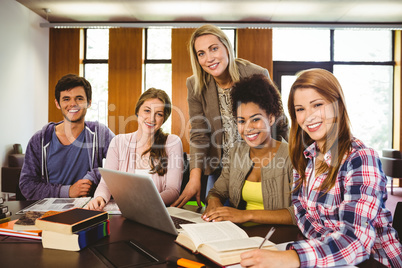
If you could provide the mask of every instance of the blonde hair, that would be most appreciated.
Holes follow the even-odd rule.
[[[322,69],[309,69],[299,73],[297,78],[291,88],[288,101],[288,107],[291,120],[291,126],[289,138],[289,153],[292,164],[300,176],[300,179],[296,182],[296,186],[295,190],[299,189],[306,181],[305,170],[308,162],[303,153],[306,147],[314,142],[302,128],[298,125],[295,111],[294,100],[295,90],[302,88],[312,88],[332,104],[335,116],[333,124],[330,130],[327,134],[326,140],[322,149],[324,153],[331,150],[331,165],[329,166],[323,161],[318,168],[319,172],[328,172],[327,177],[319,189],[328,192],[335,184],[338,172],[343,160],[344,156],[350,152],[352,135],[350,129],[350,122],[346,107],[343,91],[340,84],[334,75],[329,71]]]
[[[234,84],[240,80],[240,76],[238,68],[236,62],[243,64],[245,64],[249,61],[235,58],[234,51],[230,41],[226,34],[218,27],[210,24],[206,24],[196,29],[193,33],[190,39],[188,48],[189,50],[190,57],[193,74],[195,78],[195,93],[200,94],[206,88],[208,83],[213,77],[202,69],[198,61],[197,53],[195,49],[195,42],[198,37],[205,35],[212,35],[216,36],[219,40],[225,47],[228,53],[229,62],[228,67],[229,74]]]

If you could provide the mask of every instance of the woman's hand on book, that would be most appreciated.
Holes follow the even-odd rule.
[[[101,197],[99,196],[89,201],[85,207],[86,209],[102,211],[106,204],[105,200]]]
[[[289,267],[300,267],[300,261],[298,255],[295,250],[278,251],[257,249],[255,250],[248,251],[241,254],[241,261],[240,263],[242,267],[260,267],[273,268],[277,267],[282,268]]]
[[[219,207],[222,207],[223,205],[218,197],[210,197],[208,200],[208,204],[206,208],[205,209],[204,213],[202,215],[202,219],[206,221],[211,221],[213,220],[208,217]]]

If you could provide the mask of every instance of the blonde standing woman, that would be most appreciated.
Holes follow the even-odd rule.
[[[269,77],[268,70],[243,59],[235,58],[233,48],[226,34],[219,28],[213,25],[203,25],[194,31],[189,41],[189,50],[193,73],[187,80],[189,113],[191,122],[190,143],[190,176],[189,181],[181,195],[172,205],[181,207],[194,196],[200,207],[201,181],[202,175],[209,175],[206,194],[220,174],[223,160],[227,158],[230,150],[241,138],[237,131],[236,121],[232,114],[231,91],[234,84],[243,78],[258,74]],[[276,119],[276,133],[273,133],[273,137],[279,140],[283,137],[287,141],[288,126],[286,117],[282,115]]]

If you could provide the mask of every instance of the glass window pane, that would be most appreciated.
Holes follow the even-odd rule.
[[[147,59],[171,59],[171,29],[153,29],[151,28],[147,30]]]
[[[363,62],[372,61],[392,61],[392,31],[386,30],[334,30],[334,57],[335,61],[365,61]]]
[[[231,43],[234,50],[236,51],[235,44],[235,30],[233,29],[222,29],[222,30],[227,36]]]
[[[145,88],[148,89],[152,87],[164,90],[168,94],[172,102],[172,71],[171,64],[145,64],[146,71],[145,69],[146,75]],[[162,128],[165,133],[171,133],[171,117],[169,117],[167,121],[162,125]]]
[[[347,107],[352,127],[352,134],[363,141],[367,145],[375,149],[379,154],[383,148],[392,148],[392,88],[393,66],[370,66],[366,65],[362,66],[334,65],[334,74],[338,79],[343,89],[345,95]]]
[[[86,55],[86,59],[108,59],[109,45],[109,30],[107,29],[87,29],[87,34]]]
[[[108,125],[108,70],[108,64],[85,64],[85,78],[91,83],[92,89],[92,105],[88,110],[86,116],[86,121],[98,121],[106,125]]]
[[[320,30],[304,29],[273,29],[273,60],[278,61],[330,61],[330,30],[326,30],[318,29]]]
[[[291,87],[294,82],[296,78],[296,76],[294,75],[282,75],[281,78],[281,93],[283,106],[284,112],[289,121],[289,125],[291,123],[290,120],[290,116],[288,110],[288,99]]]

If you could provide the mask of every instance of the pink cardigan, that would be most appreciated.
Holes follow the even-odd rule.
[[[169,205],[175,201],[179,196],[182,181],[183,165],[183,154],[182,143],[178,135],[170,134],[167,139],[165,147],[168,157],[168,170],[166,174],[160,177],[157,173],[151,175],[152,178],[165,204]],[[125,172],[134,173],[135,165],[136,132],[132,133],[126,134],[119,134],[113,138],[109,146],[106,159],[105,168],[112,169]],[[100,196],[108,203],[111,197],[111,194],[103,178],[102,178],[95,192],[94,197]]]

